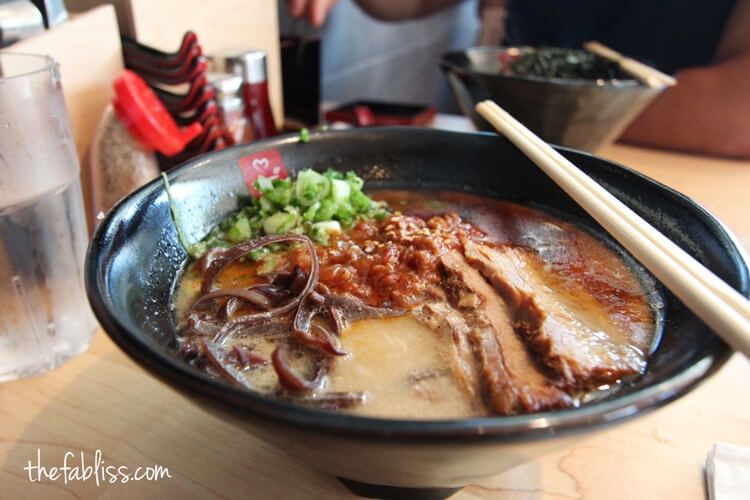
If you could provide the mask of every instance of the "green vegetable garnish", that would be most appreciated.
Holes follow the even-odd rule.
[[[516,60],[511,60],[508,65],[513,74],[525,76],[535,76],[549,78],[556,78],[580,80],[613,79],[620,75],[618,64],[588,51],[580,49],[575,49],[548,47],[540,47],[522,51]]]
[[[297,177],[295,192],[298,203],[303,206],[309,206],[316,202],[326,198],[331,190],[331,184],[330,179],[311,169],[300,171]]]
[[[252,198],[248,204],[220,223],[202,241],[189,246],[179,223],[179,213],[173,203],[166,178],[164,178],[170,202],[171,213],[181,243],[194,258],[199,257],[211,248],[218,246],[228,247],[268,234],[306,234],[319,244],[328,244],[329,236],[352,227],[358,220],[374,218],[381,221],[390,215],[385,204],[372,201],[362,190],[364,181],[353,172],[341,173],[330,169],[324,173],[308,169],[299,172],[296,179],[271,179],[261,176],[253,183],[261,195],[259,199]],[[249,253],[248,257],[254,261],[271,258],[274,252],[287,247],[267,245]]]
[[[300,131],[300,141],[306,143],[309,141],[309,130],[306,128],[302,128]]]
[[[161,175],[164,184],[170,210],[170,215],[176,230],[179,242],[191,257],[196,258],[200,257],[209,248],[204,248],[204,245],[197,244],[195,245],[190,245],[187,240],[184,230],[181,224],[181,216],[179,210],[175,204],[171,194],[171,189],[167,175],[164,171]]]

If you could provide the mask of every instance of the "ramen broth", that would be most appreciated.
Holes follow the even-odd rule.
[[[615,390],[618,383],[641,373],[658,337],[660,298],[652,281],[619,252],[574,224],[533,208],[462,193],[394,190],[368,192],[375,199],[384,200],[404,217],[353,229],[332,240],[330,246],[315,245],[320,268],[319,286],[329,292],[353,297],[370,307],[388,307],[395,317],[348,320],[334,343],[341,352],[335,355],[298,344],[290,335],[288,326],[270,324],[238,329],[216,343],[244,387],[269,396],[361,415],[394,418],[454,418],[517,413],[572,406]],[[214,289],[250,286],[279,269],[310,268],[309,258],[302,245],[252,262],[247,259],[234,262],[218,274]],[[173,303],[177,323],[185,333],[189,309],[201,293],[200,261],[190,263],[176,285]],[[285,365],[306,381],[325,373],[315,390],[296,392],[280,385],[274,350],[285,344]],[[520,262],[513,277],[500,279],[496,268],[510,262]],[[529,311],[514,303],[510,290],[533,298]],[[190,361],[217,377],[222,375],[200,358]],[[241,303],[235,315],[254,308]],[[322,404],[342,397],[345,404]],[[195,339],[184,333],[183,344]],[[322,314],[312,324],[327,320]]]

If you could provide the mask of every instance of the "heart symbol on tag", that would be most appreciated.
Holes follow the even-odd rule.
[[[254,168],[259,171],[264,171],[268,168],[269,164],[269,162],[267,158],[257,158],[252,161],[253,168]]]
[[[251,155],[239,158],[238,163],[249,190],[255,196],[259,198],[260,194],[255,188],[253,184],[256,179],[261,175],[270,179],[283,179],[287,178],[287,173],[281,156],[278,150],[273,149]]]

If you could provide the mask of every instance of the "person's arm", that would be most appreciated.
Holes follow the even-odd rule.
[[[395,21],[419,18],[431,14],[448,7],[459,3],[464,0],[355,0],[362,10],[371,16],[380,20],[387,21]]]
[[[362,10],[374,18],[385,21],[394,21],[418,18],[428,15],[455,4],[464,0],[355,0]],[[321,27],[337,0],[287,0],[289,13],[292,18],[306,17],[314,27]]]
[[[714,64],[707,67],[688,68],[677,73],[677,85],[665,91],[625,131],[619,140],[643,145],[733,157],[750,158],[750,44],[750,0],[738,0],[719,44]]]
[[[507,12],[507,0],[482,0],[480,3],[479,13],[481,22],[481,29],[477,41],[477,45],[482,46],[489,46],[498,45],[502,43],[506,28]]]
[[[303,17],[307,18],[316,29],[323,25],[330,11],[338,0],[286,0],[289,15],[293,18],[299,18]]]

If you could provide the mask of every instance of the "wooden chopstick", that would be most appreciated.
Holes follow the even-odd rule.
[[[614,50],[596,41],[588,41],[583,44],[584,48],[589,51],[611,60],[619,64],[622,69],[636,77],[648,85],[652,87],[673,86],[677,83],[676,79],[654,68],[633,59],[625,56]]]
[[[559,167],[569,176],[581,183],[584,188],[596,195],[600,202],[619,215],[650,238],[653,244],[658,245],[661,250],[680,262],[683,266],[692,270],[700,280],[708,286],[714,287],[724,300],[732,303],[750,322],[750,302],[689,255],[640,217],[629,209],[592,179],[581,171],[532,132],[495,103],[491,101],[484,101],[489,104],[493,113],[498,113],[504,120],[555,162],[559,162]],[[540,165],[544,171],[560,184],[566,179],[555,179],[550,172]]]
[[[476,107],[477,111],[533,161],[598,222],[638,260],[710,327],[734,349],[750,357],[750,304],[748,300],[627,207],[615,197],[492,101],[482,101]]]

